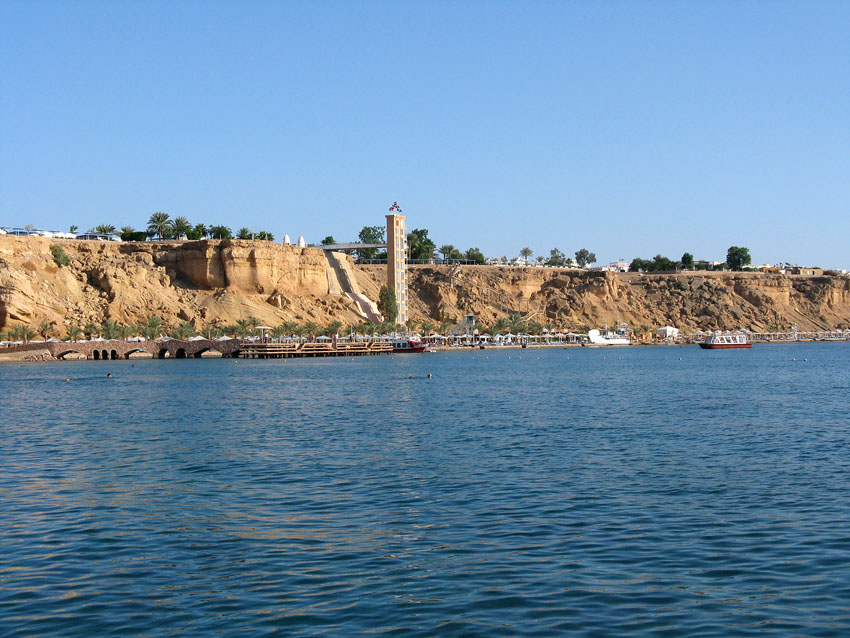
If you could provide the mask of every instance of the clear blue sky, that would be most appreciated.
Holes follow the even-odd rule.
[[[756,263],[784,260],[827,267],[850,267],[850,2],[274,2],[49,2],[4,0],[0,5],[0,225],[64,229],[107,223],[142,227],[155,210],[207,223],[266,230],[316,242],[328,234],[351,241],[363,225],[379,225],[394,199],[403,206],[410,227],[426,227],[438,245],[479,246],[488,256],[515,255],[524,245],[541,254],[556,246],[568,254],[586,246],[602,261],[661,253],[676,259],[686,250],[698,258],[723,259],[728,245],[748,246]]]

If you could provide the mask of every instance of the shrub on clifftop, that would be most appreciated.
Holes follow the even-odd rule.
[[[70,259],[61,246],[57,245],[53,245],[50,249],[53,259],[57,266],[68,266],[70,263]]]

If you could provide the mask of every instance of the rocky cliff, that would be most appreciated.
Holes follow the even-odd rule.
[[[147,243],[121,243],[86,241],[58,241],[41,238],[0,236],[0,330],[18,322],[36,325],[42,321],[54,321],[60,328],[111,319],[131,326],[155,314],[169,323],[188,321],[199,327],[214,320],[227,324],[253,316],[273,326],[286,319],[324,324],[336,319],[346,322],[360,321],[354,302],[342,295],[330,293],[336,286],[334,273],[320,249],[239,240]],[[67,266],[56,265],[50,246],[60,246],[70,260]]]
[[[509,313],[519,313],[530,320],[573,329],[583,326],[613,325],[618,317],[633,327],[671,325],[686,331],[747,328],[753,331],[787,330],[795,322],[801,330],[850,328],[850,278],[787,276],[756,273],[736,273],[620,274],[563,269],[535,268],[465,267],[453,270],[446,267],[418,266],[410,269],[411,316],[451,322],[459,321],[467,314],[475,314],[476,320],[486,325]],[[377,286],[384,281],[383,268],[361,267]]]
[[[198,327],[216,320],[226,324],[253,316],[272,326],[286,320],[326,324],[336,319],[346,324],[363,321],[353,300],[344,294],[352,286],[374,301],[385,278],[385,268],[376,266],[352,267],[349,256],[336,256],[346,262],[342,278],[339,260],[328,261],[322,250],[255,241],[214,241],[138,243],[114,243],[0,236],[0,331],[20,322],[36,326],[43,321],[55,322],[60,333],[69,326],[111,320],[133,325],[154,314],[171,324],[189,320]],[[410,270],[410,314],[412,319],[457,322],[469,313],[485,324],[515,312],[529,319],[570,329],[614,323],[618,317],[633,326],[674,325],[684,330],[748,328],[755,331],[784,329],[795,323],[802,329],[850,328],[850,279],[843,277],[810,277],[733,273],[693,273],[669,275],[612,274],[548,268],[446,267],[421,266]],[[50,247],[61,246],[70,263],[57,266]]]

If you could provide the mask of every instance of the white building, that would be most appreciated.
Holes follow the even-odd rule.
[[[666,340],[676,340],[679,336],[679,329],[674,327],[668,326],[664,326],[656,330],[656,335],[660,338]]]

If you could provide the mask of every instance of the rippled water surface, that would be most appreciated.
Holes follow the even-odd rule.
[[[693,347],[492,351],[307,361],[191,360],[0,365],[0,634],[5,635],[299,635],[592,635],[633,634],[708,635],[848,635],[850,618],[850,344],[756,346],[750,351],[708,352]]]

